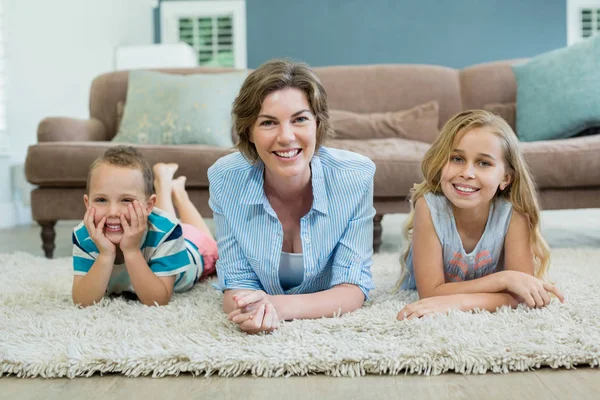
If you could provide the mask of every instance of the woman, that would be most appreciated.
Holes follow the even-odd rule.
[[[373,287],[371,271],[373,216],[373,181],[375,166],[368,158],[351,152],[321,147],[332,131],[329,117],[325,91],[316,75],[307,65],[284,60],[273,60],[262,65],[247,77],[233,106],[234,129],[239,135],[238,152],[221,158],[209,169],[210,205],[214,213],[219,254],[217,265],[220,287],[224,292],[223,307],[229,318],[249,333],[275,330],[280,320],[329,317],[359,309]]]

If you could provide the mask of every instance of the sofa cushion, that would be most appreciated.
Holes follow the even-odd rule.
[[[222,147],[233,147],[231,136],[231,112],[232,104],[246,76],[246,72],[236,72],[220,74],[200,74],[185,76],[142,70],[130,72],[127,94],[123,115],[118,132],[112,141],[121,143],[178,145],[183,144],[204,144]]]
[[[45,187],[85,187],[89,167],[94,160],[110,147],[115,146],[113,142],[46,142],[30,146],[26,160],[25,170],[28,182]],[[207,170],[219,158],[236,150],[233,149],[224,149],[202,145],[174,145],[170,146],[136,145],[135,147],[147,158],[150,165],[160,162],[179,163],[178,176],[183,175],[187,176],[186,186],[192,188],[208,188]]]
[[[384,197],[407,196],[414,183],[421,182],[420,165],[421,159],[431,144],[422,142],[396,138],[386,139],[350,140],[342,140],[334,139],[327,141],[326,146],[353,151],[369,157],[376,165],[374,197]]]
[[[600,60],[600,35],[568,47],[540,55],[526,63],[513,66],[517,84],[517,130],[521,141],[547,140],[571,137],[590,127],[600,126],[600,75],[598,71],[598,60]]]
[[[434,100],[407,110],[382,113],[357,113],[341,110],[330,110],[330,116],[336,139],[355,139],[400,138],[432,143],[438,135],[439,106],[438,102]]]
[[[539,188],[550,189],[600,186],[600,139],[600,135],[592,135],[566,139],[521,143],[521,148]]]

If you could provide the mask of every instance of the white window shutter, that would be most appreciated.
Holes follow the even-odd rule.
[[[247,68],[246,45],[246,31],[245,0],[209,0],[205,1],[174,1],[162,2],[160,10],[161,30],[161,42],[166,43],[186,42],[197,52],[199,66],[224,67],[230,67],[242,69]]]
[[[584,38],[594,36],[600,32],[600,8],[583,8],[580,10],[581,14],[581,37]]]
[[[600,0],[567,0],[567,42],[569,46],[587,38],[600,34]]]

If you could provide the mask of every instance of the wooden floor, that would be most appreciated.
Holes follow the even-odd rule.
[[[464,375],[448,374],[430,377],[408,375],[404,376],[376,376],[370,375],[358,378],[333,378],[320,375],[305,377],[275,378],[257,378],[247,377],[229,378],[184,376],[154,379],[150,378],[127,378],[117,375],[55,380],[6,378],[0,379],[0,398],[26,400],[76,399],[97,400],[120,399],[191,399],[195,398],[218,399],[234,399],[259,398],[263,400],[338,399],[343,400],[359,398],[380,399],[484,399],[592,399],[597,400],[600,396],[599,369],[584,368],[573,370],[554,370],[545,368],[537,371],[496,375]]]
[[[186,400],[195,398],[218,399],[222,398],[239,400],[249,398],[294,400],[299,399],[353,399],[357,398],[384,399],[392,398],[429,399],[600,399],[600,369],[582,367],[573,370],[544,368],[530,372],[501,374],[471,375],[447,374],[431,377],[409,375],[393,376],[368,376],[357,378],[334,378],[321,375],[305,377],[275,378],[253,378],[248,376],[233,378],[183,376],[157,379],[147,378],[127,378],[120,375],[94,376],[90,378],[64,379],[22,379],[14,377],[0,378],[0,400],[7,399],[84,399],[88,400],[172,398]],[[600,247],[600,209],[587,210],[551,211],[542,213],[542,232],[552,247]],[[0,230],[0,253],[17,250],[39,255],[43,254],[40,248],[39,230],[36,225]],[[398,251],[404,215],[389,215],[383,219],[383,251]],[[57,241],[56,256],[69,256],[71,252],[70,233],[77,221],[62,221],[57,226]]]

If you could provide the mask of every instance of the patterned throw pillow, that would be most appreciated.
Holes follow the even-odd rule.
[[[211,145],[221,147],[232,147],[231,124],[231,114],[232,104],[246,76],[246,72],[237,72],[213,74],[178,75],[149,71],[130,71],[129,76],[127,97],[119,130],[113,141],[123,143],[168,145],[197,144]]]

